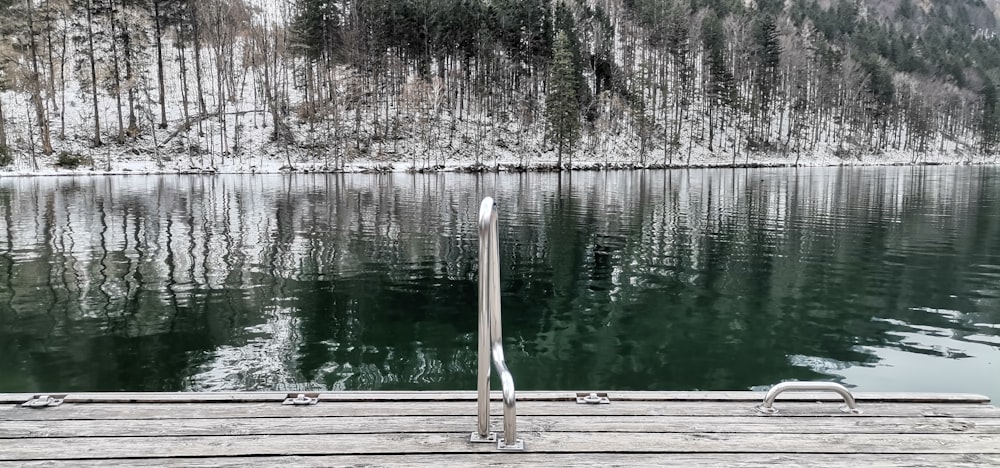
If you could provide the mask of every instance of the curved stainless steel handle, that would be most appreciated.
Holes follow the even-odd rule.
[[[523,448],[523,441],[517,440],[516,417],[516,402],[515,387],[513,377],[506,365],[504,358],[502,347],[499,343],[495,343],[492,352],[493,363],[500,375],[502,387],[503,403],[504,408],[503,413],[503,417],[504,435],[502,443],[498,443],[498,448],[509,449],[514,449]]]
[[[504,410],[503,416],[504,434],[503,439],[498,442],[498,448],[505,450],[523,450],[523,441],[517,439],[516,422],[516,399],[514,381],[505,361],[502,345],[499,268],[499,252],[497,228],[497,212],[494,200],[487,196],[481,203],[478,220],[479,234],[479,297],[478,382],[478,419],[477,432],[472,435],[472,441],[492,441],[489,426],[490,358],[501,378]]]
[[[834,392],[840,395],[844,399],[845,405],[841,407],[841,411],[857,414],[863,412],[857,406],[855,399],[851,393],[847,388],[840,384],[832,382],[783,382],[774,386],[766,393],[762,404],[754,408],[759,412],[765,414],[773,414],[778,412],[773,406],[774,401],[779,394],[790,391],[795,392],[824,391]]]

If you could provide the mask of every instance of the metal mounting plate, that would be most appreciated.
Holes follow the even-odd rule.
[[[589,392],[591,393],[577,393],[576,403],[580,404],[610,404],[610,400],[607,393]]]
[[[485,437],[474,431],[471,433],[470,440],[471,443],[492,443],[497,442],[498,438],[496,432],[489,432]]]
[[[65,395],[57,395],[53,396],[47,395],[40,395],[20,405],[29,408],[41,408],[58,406],[64,402]]]
[[[504,440],[501,437],[497,442],[497,450],[502,451],[524,451],[524,443],[523,439],[516,439],[514,444],[509,445],[505,444]]]
[[[317,395],[313,395],[302,393],[297,394],[289,394],[287,398],[281,403],[284,405],[295,405],[300,406],[309,405],[313,405],[317,404],[319,400]]]

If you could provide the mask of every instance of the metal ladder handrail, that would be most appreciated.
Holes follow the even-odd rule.
[[[492,197],[486,197],[481,203],[478,220],[479,232],[479,288],[478,309],[479,315],[478,338],[478,420],[477,431],[471,435],[472,442],[491,442],[497,438],[489,430],[490,380],[490,359],[500,376],[503,399],[503,418],[504,434],[502,439],[497,441],[499,450],[523,450],[523,440],[517,439],[516,420],[516,400],[514,380],[505,362],[502,344],[499,269],[499,249],[496,205]]]

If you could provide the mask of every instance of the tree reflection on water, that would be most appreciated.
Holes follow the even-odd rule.
[[[1000,398],[1000,387],[979,377],[995,373],[1000,343],[1000,169],[988,167],[893,167],[885,168],[740,169],[532,174],[250,175],[9,178],[0,180],[0,272],[0,391],[388,389],[473,389],[475,380],[477,242],[474,221],[479,199],[492,195],[499,201],[505,336],[508,359],[520,389],[728,390],[754,388],[790,379],[829,379],[870,390],[982,392]],[[948,382],[924,382],[915,375],[935,370],[964,369]],[[878,368],[896,382],[876,378]]]

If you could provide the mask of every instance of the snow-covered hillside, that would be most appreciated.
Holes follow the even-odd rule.
[[[369,59],[299,53],[295,34],[304,12],[278,1],[211,0],[177,11],[149,11],[130,4],[103,11],[33,1],[5,12],[9,34],[0,48],[0,107],[8,156],[0,164],[1,175],[120,173],[213,173],[305,171],[426,171],[547,170],[557,168],[557,156],[546,118],[546,66],[515,62],[498,48],[495,56],[460,60],[449,54],[435,54],[424,64],[389,46]],[[733,102],[720,100],[712,76],[712,57],[700,25],[710,10],[676,10],[693,20],[680,37],[687,56],[664,50],[654,40],[639,33],[645,24],[618,1],[596,1],[574,6],[552,3],[553,26],[571,31],[582,50],[581,63],[594,63],[605,52],[619,83],[601,86],[604,74],[598,66],[582,67],[579,74],[592,96],[581,111],[582,132],[569,154],[563,155],[562,168],[591,169],[765,165],[981,164],[999,162],[976,137],[981,98],[961,87],[900,72],[887,76],[894,92],[891,105],[872,100],[866,62],[844,54],[841,80],[829,91],[813,59],[819,39],[815,30],[793,24],[790,10],[777,15],[774,47],[780,47],[779,70],[784,76],[770,95],[756,92],[758,68],[738,55],[757,53],[744,44],[757,24],[753,11],[731,13],[719,23],[729,43],[724,71],[735,81]],[[348,19],[361,13],[340,10],[342,50],[349,49]],[[41,121],[46,123],[52,151],[46,152]],[[194,15],[196,30],[185,29],[185,14]],[[683,68],[691,82],[677,81]],[[30,24],[16,14],[33,14]]]

